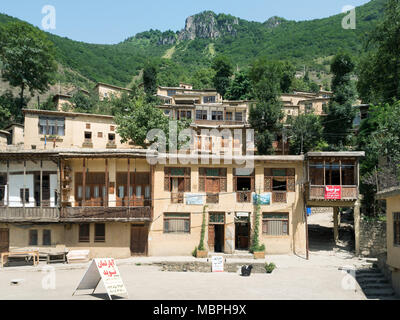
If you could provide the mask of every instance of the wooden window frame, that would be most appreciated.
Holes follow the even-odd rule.
[[[53,135],[49,133],[50,129],[48,128],[53,127],[57,128],[54,130],[56,131],[55,135],[58,136],[65,136],[65,118],[57,117],[39,117],[39,123],[38,121],[39,130],[39,134],[44,135]],[[45,129],[46,127],[46,133],[43,132],[42,127],[45,127],[41,125],[41,120],[45,120],[46,122]],[[49,120],[54,121],[55,121],[55,126],[50,126],[49,124]],[[63,134],[60,134],[60,130],[58,129],[61,127],[63,127]],[[59,126],[58,123],[59,122],[63,122],[63,126]]]
[[[175,235],[183,234],[181,235],[191,234],[191,214],[189,213],[176,213],[168,212],[163,214],[163,233],[166,234],[177,234]],[[165,224],[166,220],[184,220],[189,221],[189,231],[187,232],[167,232],[165,228]],[[168,215],[178,215],[173,217],[168,217]],[[179,217],[180,214],[183,217]]]
[[[106,241],[106,224],[104,223],[95,223],[95,235],[94,242],[97,243],[105,243]],[[104,227],[104,235],[97,235],[98,229],[96,229],[100,226]]]
[[[165,167],[164,170],[164,191],[167,192],[172,192],[172,179],[178,178],[183,178],[184,180],[184,191],[182,192],[191,192],[191,168],[189,167]],[[172,175],[172,171],[177,169],[182,170],[184,174],[182,175]]]
[[[226,219],[225,212],[209,212],[208,223],[210,225],[225,225]],[[221,222],[217,222],[211,221],[211,217],[213,216],[221,216],[223,217],[223,221]]]
[[[29,231],[29,246],[37,246],[39,245],[38,240],[39,240],[39,236],[38,233],[39,233],[37,229],[32,229],[30,230]],[[36,243],[33,243],[32,240],[33,239],[32,236],[35,232],[36,234]]]
[[[42,230],[42,245],[45,246],[51,246],[52,242],[52,231],[49,229],[46,229]],[[45,233],[48,232],[49,236],[49,243],[46,244],[45,241]]]
[[[210,192],[208,191],[207,190],[207,179],[219,179],[219,189],[217,193],[226,192],[227,192],[227,168],[212,168],[203,167],[199,168],[199,192]],[[207,170],[211,169],[215,169],[219,170],[218,176],[207,176]]]
[[[296,181],[295,168],[265,168],[264,171],[264,192],[274,192],[273,187],[273,179],[276,178],[286,179],[286,192],[296,192]],[[273,174],[273,170],[285,170],[285,175],[283,176],[274,176]]]
[[[262,217],[262,232],[263,236],[272,237],[290,237],[290,214],[286,212],[263,212]],[[266,224],[266,232],[264,232],[264,225],[269,221],[283,221],[287,223],[287,234],[284,234],[283,229],[283,224],[282,227],[281,234],[279,235],[274,235],[268,234],[268,224]],[[286,215],[288,219],[278,218],[266,218],[264,217],[268,215]]]
[[[79,224],[78,229],[78,242],[81,243],[90,243],[90,223],[81,223],[83,224]],[[81,230],[82,232],[81,227],[84,227],[82,226],[87,226],[88,228],[88,235],[86,236],[82,235]]]
[[[399,247],[400,247],[400,212],[394,212],[393,215],[393,240],[394,246]]]

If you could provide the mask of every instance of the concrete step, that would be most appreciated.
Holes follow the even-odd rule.
[[[371,268],[369,269],[364,269],[356,270],[356,275],[371,275],[382,274],[380,270],[379,269]]]
[[[382,289],[367,289],[363,290],[364,294],[368,297],[391,297],[395,296],[395,293],[392,288],[384,288]]]
[[[389,281],[383,277],[376,277],[378,278],[373,278],[361,279],[357,278],[357,282],[361,285],[374,284],[389,284]]]
[[[386,283],[372,283],[370,284],[366,284],[362,285],[360,284],[362,288],[363,290],[376,289],[385,289],[392,290],[390,284]]]

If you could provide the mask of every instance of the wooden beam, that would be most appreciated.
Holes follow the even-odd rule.
[[[24,168],[23,183],[23,208],[25,208],[25,200],[26,194],[25,196],[26,186],[26,162],[24,159]]]
[[[82,207],[85,207],[86,193],[86,160],[84,157],[83,161],[83,165],[82,182]]]
[[[10,196],[9,198],[10,190],[9,175],[9,166],[10,164],[8,159],[7,162],[7,207],[9,207],[9,202]]]
[[[128,167],[127,172],[127,187],[128,203],[128,211],[130,208],[130,198],[131,200],[130,193],[130,160],[128,157],[127,162]]]
[[[40,164],[40,208],[44,207],[43,206],[42,201],[43,203],[43,162],[41,159]],[[50,193],[50,197],[51,199],[51,195]]]
[[[107,208],[109,205],[109,182],[108,171],[109,173],[108,166],[108,159],[105,159],[105,186],[106,190],[104,206],[105,207]]]
[[[340,186],[344,185],[342,183],[342,162],[343,161],[339,160],[340,172]]]

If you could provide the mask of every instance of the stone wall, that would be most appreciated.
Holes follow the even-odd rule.
[[[386,228],[386,222],[382,221],[367,221],[361,218],[360,225],[360,255],[368,257],[377,257],[383,253],[386,253],[387,249]]]
[[[208,273],[212,272],[211,262],[204,262],[200,261],[198,262],[162,262],[158,264],[161,265],[161,271],[178,272],[195,272]],[[230,262],[224,264],[224,272],[235,273],[240,272],[242,266],[250,264],[246,263],[228,263]],[[265,267],[265,263],[252,263],[253,266],[252,273],[266,273]]]

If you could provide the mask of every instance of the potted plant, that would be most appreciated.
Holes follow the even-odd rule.
[[[255,217],[254,232],[252,244],[250,250],[253,254],[255,259],[265,259],[265,245],[263,244],[261,245],[259,241],[259,232],[260,214],[261,208],[259,195],[256,195],[256,206]]]
[[[206,210],[207,206],[204,206],[203,209],[203,218],[201,230],[201,234],[199,246],[196,249],[196,257],[199,258],[207,258],[208,256],[208,252],[205,248],[204,242],[206,225]]]
[[[273,263],[266,263],[265,265],[265,269],[267,274],[271,274],[276,268],[276,265]]]

